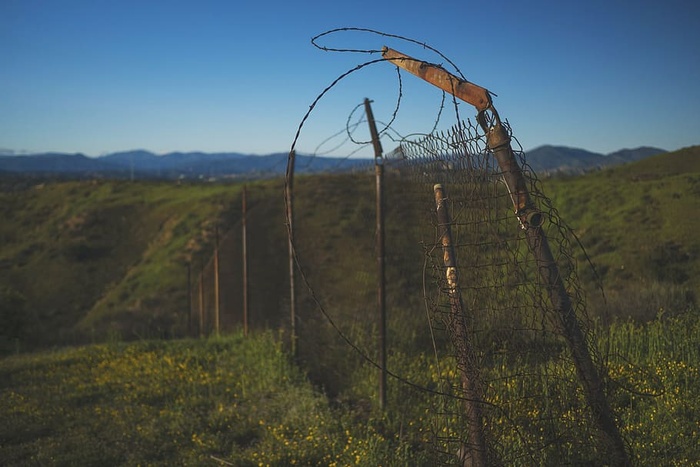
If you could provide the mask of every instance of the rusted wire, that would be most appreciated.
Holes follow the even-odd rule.
[[[599,439],[579,383],[575,365],[565,345],[565,338],[527,238],[528,225],[513,210],[512,195],[486,138],[486,122],[461,119],[457,101],[452,97],[454,124],[447,129],[438,130],[445,105],[444,92],[434,126],[427,132],[401,136],[393,127],[403,96],[400,71],[396,109],[379,134],[398,143],[402,158],[385,161],[387,186],[401,187],[396,202],[405,204],[405,211],[422,218],[422,224],[402,235],[415,235],[412,243],[421,249],[424,260],[419,301],[424,306],[430,344],[441,379],[436,389],[424,386],[390,370],[388,376],[408,387],[434,396],[434,447],[438,463],[450,464],[469,445],[467,421],[461,401],[473,401],[483,408],[490,463],[554,464],[566,461],[572,451],[596,457],[594,441]],[[581,246],[573,231],[561,218],[527,161],[507,121],[503,121],[537,210],[544,220],[540,226],[549,241],[576,318],[597,367],[605,374],[605,362],[598,353],[586,307],[586,299],[578,279],[575,252]],[[365,362],[380,369],[371,351],[363,346],[340,314],[335,314],[304,266],[302,243],[318,240],[290,233],[294,258],[309,298],[331,328]],[[447,187],[453,242],[460,276],[459,289],[464,306],[458,317],[449,304],[455,285],[448,283],[440,242],[442,228],[435,215],[432,187],[437,183]],[[364,28],[339,28],[316,35],[311,44],[324,51],[375,54],[381,49],[332,48],[320,45],[320,40],[331,34],[352,32],[373,34],[417,44],[441,57],[463,78],[458,68],[435,48],[411,39]],[[317,96],[300,122],[290,151],[294,151],[303,127],[317,103],[345,77],[383,59],[364,62],[339,76]],[[360,146],[372,143],[352,136],[362,119],[352,120],[360,104],[350,112],[345,125],[345,142]],[[479,396],[465,393],[459,374],[478,374]],[[449,367],[455,367],[459,375],[445,374]],[[467,332],[454,332],[461,325]],[[507,401],[499,398],[508,393]]]

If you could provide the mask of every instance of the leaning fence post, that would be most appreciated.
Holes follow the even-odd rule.
[[[481,401],[479,387],[479,372],[475,356],[468,333],[466,318],[459,283],[459,277],[455,253],[452,238],[450,214],[446,202],[445,190],[441,184],[436,184],[434,188],[439,234],[442,243],[448,296],[451,310],[449,327],[455,347],[457,362],[461,377],[464,394],[464,400],[468,424],[468,438],[469,444],[466,448],[466,458],[462,459],[464,466],[487,466],[486,440],[484,435],[483,418],[480,405]]]
[[[487,135],[487,144],[497,161],[512,199],[516,213],[526,233],[529,246],[536,259],[539,275],[545,286],[554,309],[558,312],[560,326],[571,351],[574,363],[599,430],[606,438],[611,450],[613,464],[626,466],[631,464],[623,441],[606,398],[601,375],[594,364],[571,302],[550,249],[547,238],[541,227],[542,215],[536,208],[530,197],[525,179],[511,147],[510,138],[493,106],[489,91],[466,80],[456,77],[440,66],[414,59],[385,46],[381,55],[387,60],[464,101],[473,105],[478,111],[477,120]]]
[[[624,444],[605,394],[603,379],[593,361],[583,333],[577,320],[576,313],[566,289],[542,226],[543,218],[530,196],[525,178],[512,150],[509,135],[496,114],[494,121],[483,125],[488,127],[487,137],[488,145],[497,161],[509,190],[516,214],[526,233],[528,244],[536,260],[539,275],[545,287],[553,307],[558,315],[560,328],[568,344],[589,405],[596,423],[610,445],[613,465],[631,465]]]

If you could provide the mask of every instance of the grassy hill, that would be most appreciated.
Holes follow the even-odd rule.
[[[26,183],[7,180],[0,196],[0,301],[6,347],[36,347],[119,338],[184,335],[192,331],[190,309],[197,308],[196,281],[204,268],[208,294],[205,298],[207,308],[213,307],[211,266],[216,231],[221,238],[222,324],[230,328],[241,321],[241,184],[181,184],[166,182],[101,181]],[[611,314],[650,319],[664,306],[693,303],[700,289],[700,220],[696,215],[700,190],[700,148],[694,147],[579,177],[546,179],[543,190],[579,237],[607,290]],[[301,176],[296,184],[300,257],[312,284],[347,315],[374,304],[374,190],[372,175]],[[249,213],[250,301],[259,310],[251,319],[255,326],[275,326],[286,323],[288,303],[286,234],[281,181],[263,181],[248,184]],[[424,213],[413,211],[399,185],[387,187],[387,267],[390,307],[402,309],[416,304],[406,291],[422,289],[423,252],[409,232],[424,220]],[[582,252],[578,259],[583,279],[591,285],[595,278]],[[400,327],[407,322],[403,315],[395,323]]]
[[[5,329],[14,329],[13,334],[6,336],[6,346],[18,338],[23,348],[29,348],[121,338],[183,336],[188,332],[188,264],[191,270],[191,282],[195,283],[200,269],[211,260],[217,230],[223,241],[233,225],[240,226],[241,184],[180,184],[169,182],[94,181],[90,182],[31,182],[12,180],[0,194],[0,214],[4,220],[0,227],[0,313]],[[285,256],[286,245],[282,205],[282,183],[278,182],[249,183],[249,216],[251,224],[259,226],[250,239],[251,249],[258,252],[258,261],[251,265],[251,274],[264,281],[270,270],[284,274],[284,259],[279,257],[280,267],[269,267],[268,255],[279,251]],[[240,242],[235,245],[236,261],[240,265]],[[270,294],[258,294],[257,298],[264,302]],[[260,325],[268,318],[260,317]]]
[[[31,347],[84,340],[86,336],[80,334],[81,324],[95,319],[96,315],[113,315],[114,302],[120,303],[118,314],[131,314],[136,323],[151,319],[173,322],[171,314],[179,312],[185,305],[186,291],[174,286],[181,283],[185,264],[189,257],[196,254],[211,235],[212,225],[226,220],[224,209],[240,187],[219,185],[190,186],[160,183],[133,183],[114,181],[44,183],[13,189],[9,187],[1,193],[0,210],[4,221],[0,227],[0,279],[4,296],[18,296],[23,309],[22,324],[26,332],[21,336]],[[159,297],[135,314],[128,311],[137,304],[154,298]],[[4,311],[3,320],[10,320]]]
[[[128,345],[116,344],[69,348],[57,352],[11,357],[0,361],[0,414],[4,421],[0,430],[0,463],[5,466],[36,465],[239,465],[380,465],[425,464],[424,453],[398,442],[398,436],[384,436],[381,423],[359,424],[352,419],[357,415],[352,408],[331,408],[325,397],[314,390],[298,369],[292,365],[272,333],[256,334],[247,339],[238,333],[224,339],[168,341],[143,341]]]
[[[555,206],[578,235],[608,292],[614,314],[633,315],[646,320],[665,306],[682,307],[697,300],[700,289],[700,220],[696,214],[700,205],[700,147],[695,146],[671,153],[651,157],[641,161],[577,177],[547,180],[544,185]],[[583,267],[583,276],[592,281],[591,270]],[[578,261],[586,263],[582,254]]]
[[[294,363],[284,350],[288,317],[287,254],[281,180],[248,184],[251,324],[254,331],[248,340],[240,332],[241,288],[241,185],[151,183],[114,181],[72,182],[5,181],[0,199],[0,311],[4,352],[95,341],[103,344],[4,357],[0,362],[0,417],[11,421],[0,434],[0,464],[46,463],[100,465],[198,463],[220,460],[238,465],[288,465],[293,461],[309,465],[431,465],[436,405],[430,392],[390,379],[388,413],[380,414],[376,406],[376,369],[341,339],[342,331],[366,357],[376,360],[376,253],[374,249],[374,179],[370,174],[302,176],[297,181],[299,256],[313,295],[299,276],[299,357]],[[607,291],[607,315],[594,300],[591,313],[610,318],[610,324],[595,335],[615,384],[608,391],[636,460],[684,466],[698,459],[697,384],[700,358],[697,345],[698,241],[696,213],[700,179],[700,148],[696,147],[584,176],[544,180],[544,191],[579,236]],[[449,369],[436,367],[422,300],[424,249],[417,241],[426,214],[412,206],[400,183],[387,186],[387,292],[389,312],[389,366],[395,374],[422,387],[435,389]],[[584,408],[569,374],[561,374],[560,355],[555,352],[529,364],[534,374],[554,375],[549,390],[572,418],[562,418],[552,432],[566,437],[566,442],[539,446],[533,393],[542,393],[545,378],[527,378],[527,385],[517,387],[497,377],[504,361],[486,361],[482,372],[490,377],[489,402],[507,405],[509,420],[492,417],[501,457],[554,465],[573,459],[593,462],[600,454],[576,418]],[[196,340],[147,340],[156,337],[179,337],[198,332],[189,310],[196,309],[199,270],[207,287],[202,299],[211,313],[211,259],[217,231],[220,242],[223,330],[230,337]],[[583,281],[592,289],[595,279],[580,252],[578,259]],[[515,437],[503,429],[516,419],[527,430]],[[523,436],[538,447],[522,460]],[[281,329],[280,334],[257,331],[264,328]]]

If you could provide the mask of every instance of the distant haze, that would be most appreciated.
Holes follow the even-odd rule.
[[[288,153],[278,153],[262,156],[233,153],[175,152],[158,156],[144,149],[115,153],[93,158],[80,154],[49,153],[26,155],[16,155],[9,153],[0,156],[0,171],[15,173],[85,177],[126,178],[133,177],[142,178],[187,179],[233,177],[257,178],[283,175],[286,169]],[[537,172],[579,172],[634,161],[665,152],[661,149],[648,147],[625,149],[606,155],[569,147],[545,145],[524,153],[530,167]],[[368,168],[373,164],[372,159],[323,157],[298,154],[295,169],[300,173],[331,172]]]

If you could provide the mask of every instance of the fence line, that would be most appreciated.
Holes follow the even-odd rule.
[[[432,65],[393,52],[390,56],[361,65],[342,75],[318,96],[301,122],[290,152],[284,186],[286,239],[287,255],[281,254],[268,264],[279,265],[277,290],[289,290],[288,300],[272,307],[290,316],[276,324],[289,331],[291,353],[330,396],[338,393],[364,360],[380,370],[379,402],[384,408],[387,374],[406,386],[432,395],[435,463],[471,465],[513,464],[525,459],[538,465],[565,462],[573,456],[627,465],[629,460],[604,391],[605,370],[595,348],[576,271],[571,234],[542,190],[511,135],[510,128],[492,108],[487,90],[467,88],[467,93],[477,92],[477,124],[459,119],[451,128],[412,138],[402,137],[389,158],[381,155],[380,135],[370,123],[371,141],[355,143],[374,143],[377,201],[374,207],[359,183],[369,182],[369,171],[343,176],[323,176],[302,184],[294,183],[295,144],[315,104],[343,78],[373,63],[408,61],[416,74],[427,73]],[[413,335],[423,351],[434,353],[437,368],[436,387],[388,369],[385,348],[385,324],[393,333]],[[200,334],[208,334],[211,297],[202,291],[210,273],[203,271],[199,278]],[[389,297],[391,318],[367,313]],[[379,251],[380,220],[387,224],[386,252]],[[376,276],[387,275],[386,289],[372,297]],[[379,172],[387,206],[386,218],[380,219]],[[417,351],[403,338],[392,345],[393,352]],[[451,76],[442,87],[448,91],[465,83]],[[428,325],[421,330],[416,310],[424,307]],[[374,216],[376,231],[362,230]],[[334,261],[338,251],[343,251],[344,265]],[[221,295],[222,310],[228,307],[229,296]],[[374,120],[366,100],[367,122]],[[228,244],[240,243],[222,240],[222,256]],[[356,353],[348,354],[341,344],[348,344]],[[388,389],[394,399],[403,389]],[[234,324],[226,310],[221,318]],[[359,288],[348,291],[348,281]],[[304,287],[295,287],[297,275]],[[382,134],[389,135],[391,128],[388,124]]]
[[[400,202],[408,206],[425,206],[429,186],[449,186],[451,196],[438,201],[438,210],[418,208],[432,217],[430,223],[423,221],[401,233],[422,246],[432,278],[423,281],[435,285],[424,289],[421,297],[427,305],[433,351],[440,367],[456,366],[458,375],[440,376],[444,400],[439,403],[435,445],[438,462],[452,463],[456,452],[464,465],[507,464],[526,457],[537,463],[562,462],[574,455],[604,458],[617,465],[629,465],[628,456],[604,391],[605,373],[594,346],[573,258],[571,236],[523,159],[521,150],[513,151],[509,125],[499,119],[487,90],[446,72],[443,67],[414,59],[386,47],[381,52],[385,60],[441,88],[445,92],[473,104],[478,112],[476,125],[461,119],[455,99],[456,124],[447,131],[431,133],[419,138],[401,138],[396,160],[389,166],[387,183],[402,187]],[[301,277],[329,325],[364,358],[376,363],[377,358],[356,328],[363,325],[346,319],[343,310],[333,311],[329,306],[342,291],[325,277],[320,277],[303,266],[305,256],[314,265],[312,250],[304,244],[314,238],[303,235],[299,223],[289,237]],[[318,101],[345,76],[378,61],[365,63],[340,76],[318,96],[301,122],[292,145],[292,155],[302,129]],[[457,281],[455,264],[465,265],[462,288]],[[455,250],[441,265],[435,256],[438,251]],[[455,209],[452,221],[444,221],[447,202]],[[449,247],[444,243],[447,230],[455,236]],[[523,411],[532,415],[521,421],[514,415]],[[305,217],[303,209],[294,208],[297,218]],[[514,389],[505,402],[496,398]],[[287,174],[293,173],[293,162],[290,157]],[[365,267],[358,262],[351,267],[358,271]],[[483,386],[483,396],[475,389],[477,383]],[[336,223],[349,213],[339,212]],[[482,427],[481,404],[485,408]],[[463,299],[467,306],[457,306]],[[346,244],[335,248],[351,248]]]

